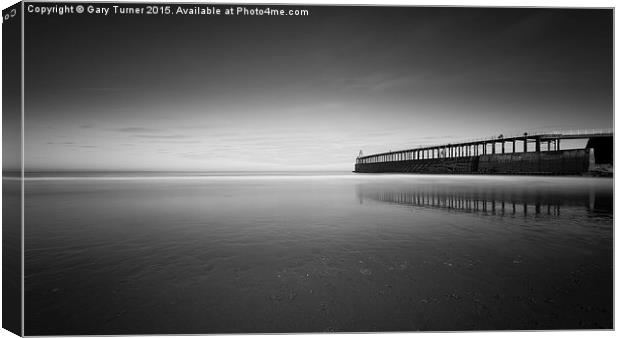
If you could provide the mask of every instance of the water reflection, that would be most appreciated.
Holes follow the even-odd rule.
[[[254,333],[279,332],[461,330],[613,328],[613,226],[611,208],[611,180],[560,178],[407,175],[241,176],[192,178],[161,175],[156,178],[83,178],[26,180],[25,207],[28,222],[25,228],[25,318],[27,335]],[[509,216],[514,202],[516,214],[522,214],[527,203],[527,217],[479,217],[475,212]],[[533,219],[539,204],[540,218]],[[590,217],[598,211],[604,217]]]
[[[610,180],[574,178],[521,178],[507,178],[503,181],[490,180],[482,182],[479,178],[470,183],[465,179],[456,179],[443,182],[434,180],[413,182],[409,184],[371,183],[358,184],[355,189],[360,203],[369,200],[408,206],[444,209],[454,211],[489,215],[530,217],[531,216],[561,216],[563,211],[582,211],[591,216],[611,216],[613,212],[613,200],[612,185]]]

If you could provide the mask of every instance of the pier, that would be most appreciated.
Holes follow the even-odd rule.
[[[551,174],[581,174],[593,170],[597,164],[613,164],[613,129],[600,129],[596,130],[584,130],[541,132],[507,136],[501,135],[481,139],[452,143],[417,147],[410,149],[360,156],[356,159],[355,172],[415,172],[448,173]],[[561,142],[568,139],[588,139],[585,149],[561,149]]]

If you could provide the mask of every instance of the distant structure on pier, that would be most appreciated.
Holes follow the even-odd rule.
[[[558,132],[526,133],[516,136],[501,136],[461,142],[435,145],[363,156],[361,151],[356,160],[355,173],[376,173],[399,172],[447,174],[515,174],[538,175],[582,175],[586,174],[610,176],[613,170],[613,128],[602,130],[582,130]],[[561,141],[567,139],[588,139],[584,149],[560,149]]]

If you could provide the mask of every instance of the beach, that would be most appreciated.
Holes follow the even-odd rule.
[[[611,179],[568,177],[395,175],[369,175],[345,173],[249,173],[189,174],[167,173],[100,175],[75,174],[33,175],[26,179],[25,278],[25,318],[27,335],[58,334],[126,334],[355,331],[599,329],[612,328],[613,282],[613,188]]]

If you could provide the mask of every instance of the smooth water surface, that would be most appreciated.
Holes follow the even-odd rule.
[[[431,330],[612,328],[613,190],[612,179],[565,177],[439,176],[428,175],[290,174],[172,175],[67,175],[50,178],[40,175],[27,179],[25,207],[25,334],[102,334]]]

